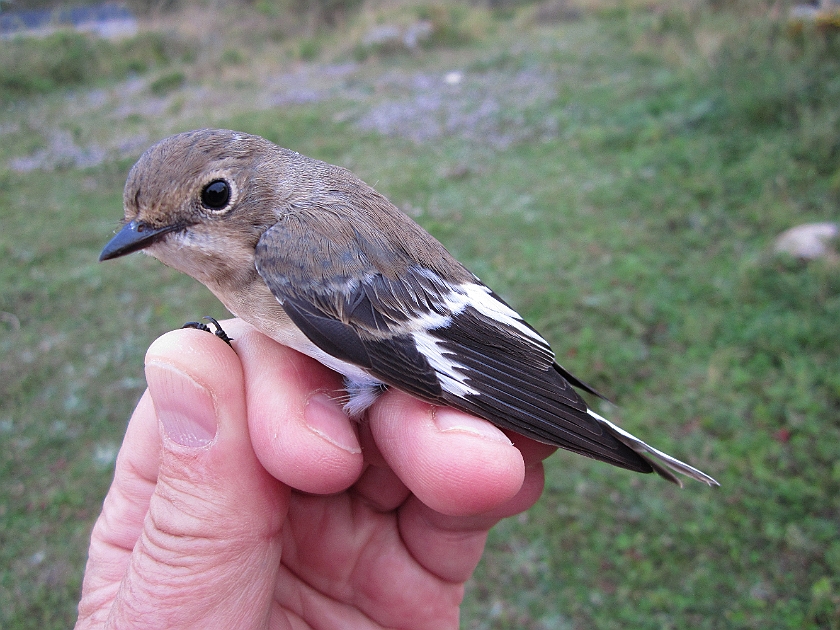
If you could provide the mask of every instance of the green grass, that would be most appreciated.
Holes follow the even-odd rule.
[[[93,85],[124,78],[133,73],[142,73],[154,67],[163,67],[178,59],[190,57],[190,50],[174,38],[157,33],[146,33],[115,43],[68,31],[61,31],[41,39],[17,37],[5,42],[0,47],[0,103],[9,103],[23,98],[64,89]]]
[[[495,36],[410,57],[365,61],[354,80],[364,87],[383,71],[430,72],[467,67],[467,73],[537,71],[559,77],[555,98],[524,111],[501,112],[509,120],[543,130],[545,120],[555,120],[554,133],[537,133],[502,149],[452,135],[424,143],[360,132],[346,114],[367,106],[336,100],[231,116],[218,124],[253,132],[314,157],[345,165],[406,209],[551,340],[561,363],[620,403],[606,412],[633,432],[710,473],[723,484],[716,492],[693,483],[683,490],[562,452],[548,460],[546,493],[534,509],[493,529],[486,556],[469,585],[461,622],[465,628],[840,628],[840,274],[832,262],[804,264],[769,255],[774,235],[806,221],[838,221],[838,49],[829,36],[789,35],[783,26],[736,12],[684,12],[665,7],[658,12],[615,10],[592,13],[579,22],[533,26],[525,17],[528,7],[495,23]],[[83,171],[13,173],[0,166],[0,328],[0,626],[7,628],[64,628],[73,622],[89,532],[112,474],[112,458],[134,403],[142,391],[142,356],[154,336],[201,315],[224,316],[224,310],[203,287],[141,255],[100,266],[95,259],[119,220],[122,184],[131,159]],[[0,164],[39,145],[13,133],[14,142],[0,144]],[[326,33],[318,60],[345,53]],[[698,43],[713,34],[721,43],[710,52]]]

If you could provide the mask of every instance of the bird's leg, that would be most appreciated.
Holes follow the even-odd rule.
[[[209,316],[204,316],[203,319],[210,321],[215,328],[215,330],[211,330],[209,326],[203,323],[194,321],[185,323],[181,328],[192,328],[211,333],[218,337],[230,346],[232,340],[223,329],[217,320]]]

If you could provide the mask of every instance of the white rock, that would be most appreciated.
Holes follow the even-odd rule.
[[[448,85],[455,85],[459,84],[463,80],[463,76],[462,72],[458,71],[452,71],[447,73],[444,77],[444,82]]]
[[[778,236],[775,242],[774,249],[775,253],[785,253],[800,259],[811,260],[826,257],[832,257],[836,255],[833,249],[829,246],[830,242],[836,239],[840,233],[840,226],[835,223],[826,222],[818,223],[803,224],[789,229]]]

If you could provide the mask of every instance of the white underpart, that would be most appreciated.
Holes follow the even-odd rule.
[[[343,375],[347,399],[343,406],[344,411],[352,418],[357,420],[361,418],[366,410],[372,405],[382,393],[383,382],[375,378],[354,364],[338,359],[324,352],[305,338],[287,339],[282,342],[292,348],[315,359],[330,369]],[[301,332],[300,337],[304,337]]]
[[[595,418],[598,422],[610,428],[614,435],[630,448],[641,455],[652,455],[670,469],[705,483],[710,486],[719,486],[718,482],[701,471],[647,444],[588,408],[587,413]],[[681,486],[683,485],[677,477],[672,478]],[[648,458],[648,461],[654,465],[657,464]]]
[[[362,380],[357,380],[345,375],[345,388],[348,394],[348,398],[344,405],[344,410],[351,418],[358,419],[362,417],[364,413],[377,399],[382,392],[382,384],[374,379]]]
[[[315,345],[296,328],[293,334],[274,339],[281,343],[313,358],[330,369],[343,375],[350,400],[345,406],[345,410],[352,416],[360,416],[366,408],[373,404],[380,393],[380,387],[383,383],[369,374],[362,368],[352,363],[337,358],[325,352]],[[351,414],[351,409],[357,410]]]

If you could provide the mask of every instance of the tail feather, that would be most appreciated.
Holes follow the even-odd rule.
[[[641,456],[648,462],[658,475],[682,487],[682,481],[672,473],[677,472],[713,487],[720,485],[715,479],[699,470],[659,450],[654,448],[607,420],[590,409],[588,413],[606,428],[612,435]]]

